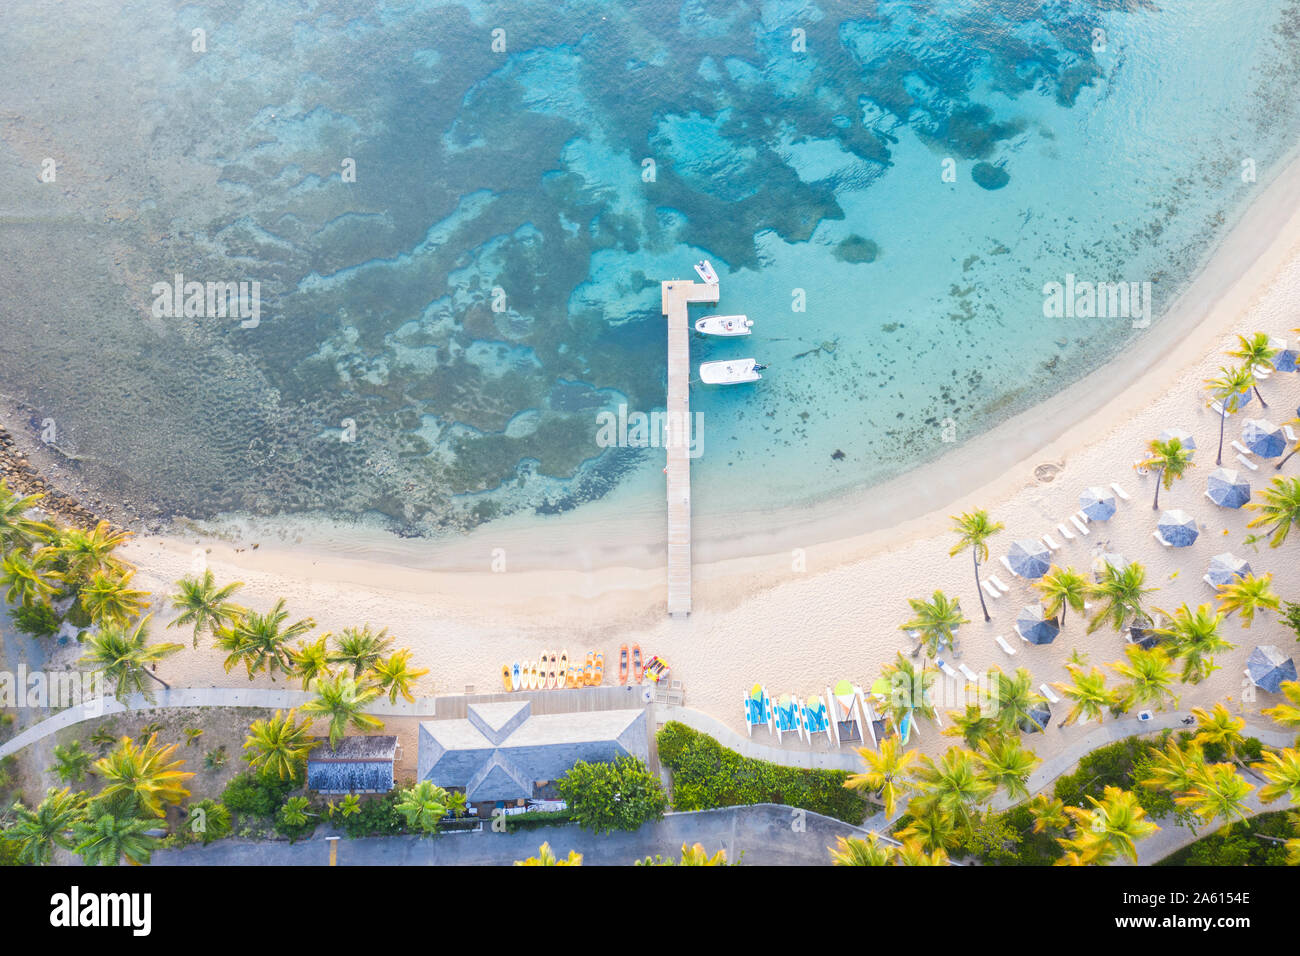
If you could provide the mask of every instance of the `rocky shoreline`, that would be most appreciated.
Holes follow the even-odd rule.
[[[115,529],[124,530],[123,526],[86,506],[66,491],[55,486],[44,477],[8,430],[0,425],[0,475],[11,490],[23,495],[38,494],[44,496],[37,507],[51,518],[61,523],[82,528],[92,528],[101,520],[107,520]]]

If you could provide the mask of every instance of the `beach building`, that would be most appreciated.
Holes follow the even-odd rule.
[[[464,718],[427,720],[420,724],[418,748],[418,780],[428,780],[443,788],[464,790],[468,803],[513,803],[545,796],[544,788],[579,761],[606,762],[628,755],[649,763],[648,714],[645,708],[533,715],[530,700],[501,702],[471,702]]]
[[[323,794],[384,793],[394,789],[394,766],[400,755],[397,736],[350,736],[342,738],[337,748],[331,747],[328,738],[317,738],[307,758],[307,788]]]

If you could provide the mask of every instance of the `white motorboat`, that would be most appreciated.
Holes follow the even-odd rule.
[[[753,358],[702,363],[699,368],[701,383],[722,385],[752,382],[761,379],[760,371],[766,369],[765,365],[758,364]]]
[[[734,336],[749,335],[753,322],[744,315],[714,315],[702,317],[695,322],[695,330],[701,334],[721,336]]]
[[[719,279],[714,269],[708,260],[702,260],[694,265],[696,271],[704,282],[711,285],[719,285]]]

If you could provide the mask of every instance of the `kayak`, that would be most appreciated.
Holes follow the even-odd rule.
[[[719,279],[714,269],[708,260],[702,260],[694,265],[697,273],[705,283],[712,285],[719,285]]]
[[[521,665],[516,661],[512,667],[511,676],[512,690],[517,691],[521,689],[523,685],[522,670]]]
[[[513,689],[512,684],[512,672],[509,664],[503,664],[502,669],[502,677],[504,688],[505,690],[510,691]]]

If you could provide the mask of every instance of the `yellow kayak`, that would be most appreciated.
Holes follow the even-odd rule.
[[[513,689],[512,685],[511,670],[510,664],[503,664],[501,673],[505,691],[510,691]]]
[[[595,654],[594,667],[594,673],[593,684],[598,686],[603,684],[603,652],[598,652]]]
[[[568,686],[573,686],[569,682],[569,671],[567,650],[563,650],[560,654],[558,661],[557,682],[557,687],[562,689]]]
[[[585,665],[583,671],[583,684],[587,686],[592,685],[594,676],[594,655],[589,652],[586,657]]]

